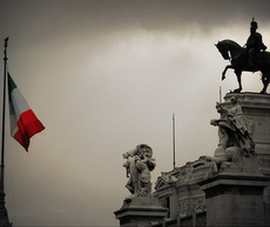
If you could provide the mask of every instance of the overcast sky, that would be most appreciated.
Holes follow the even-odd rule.
[[[270,1],[264,1],[205,1],[153,1],[125,0],[121,1],[39,0],[26,1],[0,0],[0,38],[3,52],[4,37],[10,36],[8,51],[8,70],[30,106],[47,129],[33,137],[28,154],[9,134],[9,128],[6,129],[6,204],[11,222],[16,226],[70,226],[106,226],[119,225],[112,212],[120,208],[123,200],[129,193],[124,186],[127,180],[123,163],[122,153],[132,149],[142,142],[152,146],[157,165],[151,177],[154,183],[161,172],[172,170],[172,113],[176,114],[176,166],[182,166],[188,161],[194,161],[202,155],[212,155],[217,145],[217,129],[209,124],[210,120],[218,117],[215,108],[215,103],[218,99],[218,87],[222,86],[223,95],[237,87],[236,77],[230,69],[225,80],[221,82],[221,72],[228,63],[221,56],[214,45],[218,40],[231,39],[243,46],[248,38],[251,18],[255,17],[266,46],[270,47]],[[260,74],[243,73],[243,91],[258,92],[262,89]],[[2,61],[1,66],[2,73],[4,65]]]

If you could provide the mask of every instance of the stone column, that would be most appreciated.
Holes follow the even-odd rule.
[[[243,113],[246,117],[250,124],[250,130],[253,135],[253,139],[256,145],[255,149],[258,156],[257,155],[260,165],[260,169],[263,174],[270,176],[270,94],[246,93],[235,94],[233,93],[229,93],[224,97],[225,101],[223,105],[228,105],[232,96],[237,96],[241,106],[242,106]],[[270,208],[270,183],[269,186],[264,189],[264,201],[265,211],[269,212]],[[270,226],[270,220],[269,215],[266,215],[265,221],[267,226]]]

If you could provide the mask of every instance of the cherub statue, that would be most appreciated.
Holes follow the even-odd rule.
[[[123,159],[127,159],[123,166],[126,168],[127,172],[127,177],[129,177],[129,179],[126,185],[126,187],[132,194],[137,195],[145,196],[151,194],[151,186],[152,188],[151,180],[151,176],[150,172],[155,168],[155,161],[152,157],[153,152],[150,146],[149,146],[145,144],[140,144],[142,145],[138,145],[135,149],[130,151],[123,154]]]

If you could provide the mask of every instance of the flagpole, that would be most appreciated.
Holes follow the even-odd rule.
[[[173,123],[172,121],[173,124],[173,169],[175,169],[175,115],[173,112],[172,119]]]
[[[7,66],[7,59],[8,61],[7,55],[8,37],[5,39],[4,50],[4,63],[3,88],[3,101],[2,105],[3,105],[2,111],[3,109],[2,116],[2,136],[1,153],[1,193],[4,193],[4,161],[5,137],[5,119],[6,95],[6,84]]]
[[[8,60],[7,56],[8,36],[5,40],[4,49],[4,59],[3,57],[4,62],[3,89],[3,101],[2,106],[3,104],[2,113],[2,135],[1,154],[1,170],[0,189],[0,226],[4,226],[11,227],[12,225],[13,224],[9,222],[8,214],[7,210],[5,206],[5,202],[4,183],[4,152],[5,146],[4,148],[5,142],[5,117],[6,97],[6,87],[7,67],[7,60]]]

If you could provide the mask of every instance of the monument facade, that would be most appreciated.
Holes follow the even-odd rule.
[[[204,156],[193,162],[188,162],[185,166],[177,168],[169,172],[163,172],[158,179],[155,187],[157,196],[163,205],[169,209],[169,215],[167,218],[165,226],[170,226],[169,223],[174,223],[175,226],[195,226],[269,226],[269,211],[270,161],[270,95],[265,94],[247,93],[228,93],[224,98],[224,102],[216,104],[216,108],[220,115],[219,119],[211,120],[210,124],[217,127],[218,134],[219,138],[217,147],[212,157]]]

